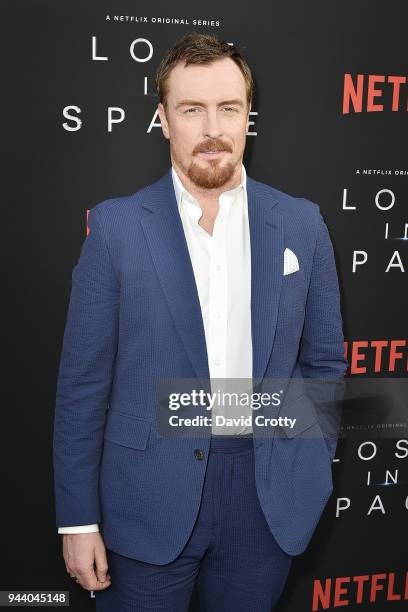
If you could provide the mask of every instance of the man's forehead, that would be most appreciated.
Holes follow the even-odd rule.
[[[245,103],[246,95],[245,80],[238,66],[230,59],[231,64],[220,63],[225,60],[219,60],[210,64],[200,65],[189,65],[185,67],[181,64],[176,65],[169,75],[168,92],[177,105],[184,100],[206,104],[221,103],[228,100],[240,100]]]

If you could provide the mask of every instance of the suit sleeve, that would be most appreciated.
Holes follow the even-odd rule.
[[[332,378],[343,377],[347,368],[347,361],[344,356],[344,341],[341,311],[339,286],[332,244],[329,235],[328,229],[321,214],[319,214],[317,237],[310,282],[306,305],[305,322],[302,335],[299,362],[304,377],[321,378]]]
[[[319,424],[325,437],[331,459],[335,453],[341,418],[340,404],[345,390],[344,376],[347,369],[348,363],[344,356],[344,346],[343,325],[341,313],[340,293],[333,248],[327,227],[320,212],[319,213],[316,244],[306,305],[304,326],[300,346],[299,363],[305,383],[308,396],[312,401],[316,411]]]
[[[119,282],[112,265],[98,211],[95,207],[90,213],[88,222],[90,231],[83,244],[78,262],[72,273],[72,285],[58,374],[55,409],[53,447],[54,479],[57,527],[97,524],[102,520],[98,492],[99,468],[102,450],[106,414],[112,384],[114,364],[117,350],[118,334]]]

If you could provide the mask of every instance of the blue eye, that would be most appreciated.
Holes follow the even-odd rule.
[[[183,112],[186,114],[195,114],[196,110],[198,113],[201,109],[198,107],[192,107],[187,109]],[[223,107],[223,110],[227,110],[228,112],[229,113],[234,112],[237,110],[233,107],[230,107],[226,106],[228,107]]]

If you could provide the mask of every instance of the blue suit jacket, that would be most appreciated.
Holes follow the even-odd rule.
[[[198,512],[209,448],[209,438],[199,441],[206,459],[198,461],[194,453],[198,440],[159,437],[155,425],[158,378],[210,378],[204,331],[196,285],[169,169],[158,181],[131,195],[102,201],[91,210],[89,221],[90,232],[83,244],[80,257],[72,275],[72,287],[58,378],[54,430],[54,466],[57,526],[100,523],[106,546],[115,552],[147,562],[163,565],[173,560],[186,544]],[[332,245],[317,204],[284,193],[247,177],[248,208],[251,244],[251,303],[254,379],[303,377],[342,380],[347,367],[344,352],[339,290]],[[337,442],[323,437],[313,402],[301,395],[301,416],[292,430],[286,429],[283,438],[254,437],[256,484],[260,503],[273,535],[286,552],[295,556],[305,550],[332,491],[331,463]],[[283,276],[283,252],[287,246],[298,256],[300,271]],[[292,414],[296,401],[282,406],[281,415]],[[312,439],[303,439],[306,431],[315,432]]]

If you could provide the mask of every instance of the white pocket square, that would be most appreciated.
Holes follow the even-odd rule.
[[[290,274],[299,270],[299,263],[295,253],[288,248],[285,248],[284,255],[284,269],[283,274],[286,275]]]

